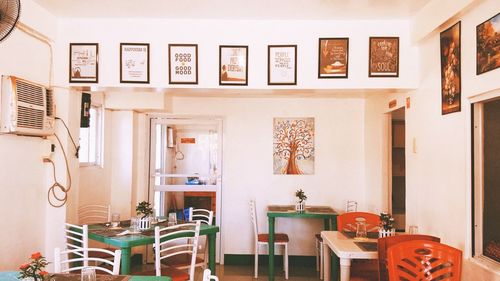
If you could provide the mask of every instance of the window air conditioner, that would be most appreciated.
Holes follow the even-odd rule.
[[[52,91],[40,85],[12,76],[1,76],[0,120],[0,133],[9,133],[22,135],[47,136],[54,133],[55,123],[55,110]]]

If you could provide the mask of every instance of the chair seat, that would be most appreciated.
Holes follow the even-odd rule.
[[[172,278],[172,281],[185,281],[190,279],[188,274],[185,270],[181,270],[168,266],[161,268],[161,276],[168,276]],[[156,276],[156,270],[150,270],[148,271],[138,272],[134,272],[134,275],[155,276]]]
[[[323,241],[323,237],[322,239],[321,234],[315,234],[315,236],[316,240],[318,240],[321,244]]]
[[[275,241],[275,243],[278,243],[289,242],[289,238],[287,234],[281,233],[277,233],[274,235]],[[258,234],[258,242],[269,242],[269,234],[265,233],[261,234]]]
[[[161,263],[168,266],[176,268],[186,268],[190,267],[191,263],[191,255],[187,254],[182,254],[171,257],[162,260]],[[202,258],[196,257],[196,261],[195,264],[198,265],[204,264],[204,260]]]

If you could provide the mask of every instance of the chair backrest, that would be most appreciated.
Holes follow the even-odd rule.
[[[346,209],[345,211],[346,213],[351,212],[357,212],[357,203],[356,201],[348,200],[346,204]]]
[[[388,260],[389,280],[393,281],[406,280],[432,280],[455,281],[460,281],[461,271],[462,251],[438,242],[421,240],[414,240],[400,243],[388,248]]]
[[[217,281],[219,280],[217,276],[213,275],[211,275],[211,273],[210,269],[205,269],[203,275],[203,280],[201,281],[209,281],[213,280]]]
[[[65,223],[65,230],[66,246],[66,250],[80,250],[74,253],[74,254],[83,258],[88,258],[88,253],[82,250],[89,247],[88,242],[88,225],[82,225],[82,226]],[[84,266],[88,266],[88,261],[84,259]]]
[[[83,205],[78,208],[78,216],[79,224],[86,224],[103,223],[111,221],[111,205],[103,205],[91,204],[89,205]]]
[[[208,225],[212,225],[213,219],[213,211],[205,209],[195,209],[191,206],[189,209],[189,220],[190,222],[195,221],[200,221],[200,222]]]
[[[250,206],[250,214],[253,226],[254,235],[255,241],[256,244],[258,240],[258,231],[256,211],[256,204],[254,200],[251,200],[249,204]]]
[[[163,228],[156,226],[155,229],[155,267],[157,276],[161,276],[161,261],[166,259],[166,264],[168,264],[168,258],[186,254],[191,255],[191,264],[189,268],[189,273],[190,281],[194,281],[194,273],[196,262],[196,258],[198,246],[198,241],[201,221],[197,221],[194,223],[190,223],[180,224]]]
[[[340,231],[347,231],[351,232],[356,231],[356,223],[357,219],[364,219],[366,224],[366,228],[367,232],[378,232],[379,227],[380,223],[380,216],[372,213],[362,212],[350,212],[346,213],[337,216],[337,226]]]
[[[413,235],[400,235],[384,237],[378,239],[377,247],[378,247],[379,274],[379,281],[389,281],[387,266],[387,249],[392,246],[402,242],[410,241],[415,240],[422,240],[429,241],[440,242],[440,238],[434,236],[426,235],[422,235],[417,234]]]
[[[110,274],[115,275],[119,274],[121,254],[121,250],[117,250],[113,252],[104,249],[92,248],[87,248],[68,250],[61,251],[61,248],[55,248],[54,253],[54,273],[66,273],[79,270],[85,267],[93,268],[100,273],[104,272]],[[89,253],[89,257],[82,257],[77,254],[82,251]],[[93,257],[92,253],[98,253],[98,257]],[[89,266],[89,261],[96,265]],[[105,255],[109,255],[109,260],[108,257]],[[111,270],[108,268],[111,267]]]

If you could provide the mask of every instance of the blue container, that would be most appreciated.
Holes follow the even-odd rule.
[[[189,221],[190,217],[189,219],[189,212],[190,208],[185,208],[183,212],[184,217],[184,221]]]

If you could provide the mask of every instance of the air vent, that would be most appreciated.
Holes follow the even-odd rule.
[[[47,116],[52,117],[54,117],[55,116],[54,109],[53,95],[53,91],[47,89],[46,92],[46,103],[47,101],[46,108],[46,112]]]
[[[30,108],[28,107],[18,106],[18,115],[17,126],[19,127],[35,129],[43,129],[44,121],[44,111],[39,109]]]
[[[44,92],[42,87],[35,85],[27,83],[21,80],[17,80],[17,89],[18,101],[30,104],[44,107]]]

